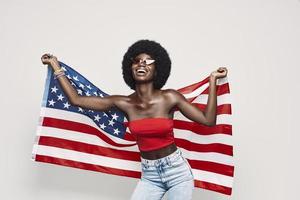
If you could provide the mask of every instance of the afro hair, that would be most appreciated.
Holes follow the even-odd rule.
[[[165,84],[170,74],[171,66],[171,61],[168,52],[158,43],[154,41],[150,40],[139,40],[130,46],[125,54],[124,53],[122,64],[122,72],[124,80],[129,87],[134,90],[135,90],[135,81],[132,75],[132,58],[134,58],[140,54],[145,53],[151,56],[155,61],[155,67],[156,73],[153,80],[155,90],[156,89],[161,89]]]

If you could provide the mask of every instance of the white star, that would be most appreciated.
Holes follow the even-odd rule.
[[[103,94],[101,93],[100,92],[99,96],[103,97]]]
[[[104,112],[103,111],[103,116],[108,117],[108,115]]]
[[[85,96],[91,96],[91,95],[88,90],[85,94],[87,95]]]
[[[91,91],[92,87],[89,85],[87,85],[87,89],[88,87]]]
[[[94,96],[98,96],[97,92],[92,93],[96,95]]]
[[[120,132],[118,129],[119,128],[115,129],[114,130],[114,134],[118,135]]]
[[[54,93],[52,92],[57,93],[55,92],[59,89],[55,86],[51,88],[51,93]]]
[[[67,71],[65,67],[60,67],[65,71]]]
[[[71,77],[68,73],[67,78],[70,79],[71,79]]]
[[[53,101],[53,99],[49,101],[47,102],[49,102],[49,106],[55,106],[53,105],[57,102]]]
[[[57,96],[59,98],[57,99],[63,101],[64,96],[61,94]]]
[[[80,107],[78,107],[78,111],[83,112],[85,111]]]
[[[101,129],[104,129],[106,127],[103,122],[102,124],[100,124]]]
[[[78,94],[81,95],[83,94],[82,91],[83,90],[77,89]]]
[[[80,82],[79,87],[81,87],[83,89],[86,87],[81,83]]]
[[[112,116],[114,120],[118,120],[116,119],[120,116],[116,115],[116,114],[115,112]]]
[[[62,103],[64,104],[64,108],[65,108],[69,109],[70,105],[67,101],[66,103]]]
[[[115,122],[112,120],[107,120],[109,121],[109,125],[113,126]]]
[[[94,113],[94,111],[92,110],[88,110],[88,112],[90,112]]]
[[[73,78],[75,81],[79,81],[78,78],[78,76],[73,76]]]
[[[76,86],[76,85],[72,80],[71,85]]]
[[[94,120],[99,122],[100,116],[97,114],[95,117],[94,115],[95,119]]]

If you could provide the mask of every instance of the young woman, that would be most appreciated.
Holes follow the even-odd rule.
[[[174,142],[173,127],[173,115],[176,107],[184,116],[191,120],[209,126],[215,125],[216,121],[216,109],[217,105],[216,88],[216,79],[227,76],[227,69],[222,67],[210,74],[208,102],[205,111],[203,112],[188,102],[182,94],[173,89],[161,90],[170,75],[171,61],[167,52],[159,43],[149,40],[139,40],[129,47],[123,58],[122,67],[123,73],[123,77],[126,83],[134,92],[128,96],[122,95],[113,95],[104,97],[90,96],[80,96],[70,83],[61,69],[56,57],[49,54],[44,54],[41,59],[43,63],[51,66],[64,92],[67,96],[71,104],[84,108],[105,111],[113,107],[123,111],[128,121],[127,124],[132,134],[136,135],[138,147],[140,151],[142,170],[142,176],[137,185],[131,197],[132,200],[158,200],[162,198],[166,191],[168,191],[168,197],[172,200],[187,200],[192,198],[192,193],[194,186],[193,174],[190,166]]]

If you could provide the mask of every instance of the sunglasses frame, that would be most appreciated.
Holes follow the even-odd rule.
[[[135,64],[140,64],[141,62],[141,60],[143,61],[142,62],[146,65],[150,65],[154,63],[156,61],[153,59],[145,59],[145,60],[140,59],[136,58],[131,58],[132,63]],[[150,61],[150,63],[147,63],[147,61]]]

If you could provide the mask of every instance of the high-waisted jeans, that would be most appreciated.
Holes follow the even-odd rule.
[[[149,160],[141,158],[142,171],[142,175],[131,197],[131,200],[161,200],[164,194],[168,191],[168,200],[188,200],[192,199],[192,194],[194,187],[194,177],[190,166],[187,160],[182,156],[182,152],[178,149],[170,155],[159,159],[153,160]]]

